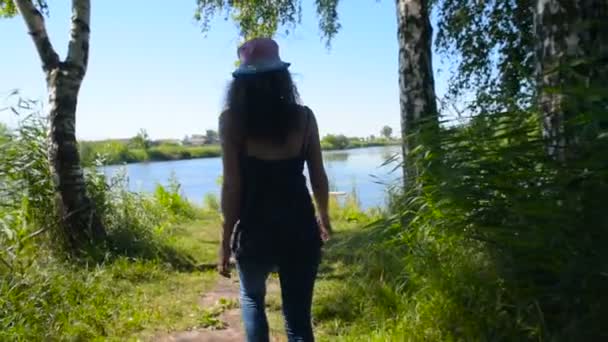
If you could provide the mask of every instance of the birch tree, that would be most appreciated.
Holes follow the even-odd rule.
[[[593,108],[594,102],[603,102],[604,110],[606,105],[605,92],[608,79],[608,25],[606,21],[608,17],[608,0],[537,0],[535,10],[536,56],[539,96],[539,104],[543,121],[543,134],[547,141],[549,155],[561,161],[577,158],[579,145],[584,142],[586,131],[594,134],[593,119],[574,122],[576,116],[587,114]],[[605,90],[593,96],[594,91]]]
[[[81,167],[75,132],[76,122],[76,113],[79,91],[87,69],[89,53],[90,23],[91,0],[71,0],[72,14],[67,56],[62,60],[56,52],[47,33],[44,16],[48,9],[45,0],[0,0],[0,12],[2,16],[20,15],[23,19],[40,59],[48,90],[49,122],[50,133],[48,155],[54,183],[56,187],[56,205],[64,232],[69,246],[74,251],[84,248],[92,243],[97,243],[105,240],[105,230],[100,218],[86,192],[83,171]]]
[[[418,175],[414,161],[411,157],[413,149],[422,144],[431,146],[439,127],[432,63],[432,30],[429,15],[429,4],[427,0],[396,0],[398,30],[399,58],[399,90],[401,114],[401,132],[403,141],[404,179],[407,187]]]

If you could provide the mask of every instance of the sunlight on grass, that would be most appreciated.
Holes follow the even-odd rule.
[[[217,260],[219,241],[221,229],[221,222],[219,218],[211,217],[180,223],[174,229],[171,243],[181,249],[186,251],[199,263],[213,263]]]
[[[141,284],[131,293],[127,295],[129,299],[135,299],[135,305],[136,311],[119,316],[117,322],[137,322],[128,324],[121,330],[120,325],[116,326],[114,334],[118,337],[123,336],[130,336],[136,326],[141,331],[135,334],[142,338],[148,338],[159,334],[188,329],[201,326],[200,317],[204,316],[204,310],[198,303],[200,296],[214,285],[216,275],[212,273],[169,273],[164,280]]]

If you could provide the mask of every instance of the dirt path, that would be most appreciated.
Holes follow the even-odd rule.
[[[228,279],[220,276],[215,286],[211,291],[202,295],[199,302],[200,306],[209,312],[219,313],[213,319],[214,324],[207,328],[203,328],[189,331],[177,332],[153,340],[157,342],[240,342],[246,340],[241,320],[240,311],[238,307],[239,290],[238,279],[234,278]],[[276,298],[280,297],[280,289],[276,281],[271,279],[268,284],[267,291],[267,302],[276,302]],[[272,335],[271,341],[276,342],[287,340],[279,333],[270,331]],[[271,309],[267,307],[267,312]]]

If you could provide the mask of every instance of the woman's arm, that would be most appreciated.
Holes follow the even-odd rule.
[[[329,216],[329,189],[328,180],[323,163],[321,147],[318,126],[314,115],[311,110],[310,115],[310,132],[306,132],[309,134],[309,142],[307,160],[310,178],[313,192],[317,206],[324,240],[328,239],[331,232],[331,226]]]
[[[234,227],[239,218],[240,207],[241,189],[240,159],[239,154],[240,139],[238,132],[230,121],[230,116],[229,112],[224,112],[220,117],[219,127],[220,139],[222,148],[223,180],[221,190],[221,209],[224,217],[221,241],[220,254],[220,272],[224,275],[229,275],[228,266],[230,255],[230,242]]]

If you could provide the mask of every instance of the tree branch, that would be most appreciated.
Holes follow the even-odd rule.
[[[58,56],[53,47],[47,34],[43,17],[39,10],[34,5],[31,0],[13,0],[19,12],[23,17],[30,34],[33,40],[39,55],[42,62],[43,70],[47,72],[60,64],[59,56]]]
[[[72,14],[70,38],[66,63],[71,66],[79,68],[82,76],[84,76],[87,68],[88,62],[90,31],[90,0],[72,0]]]

